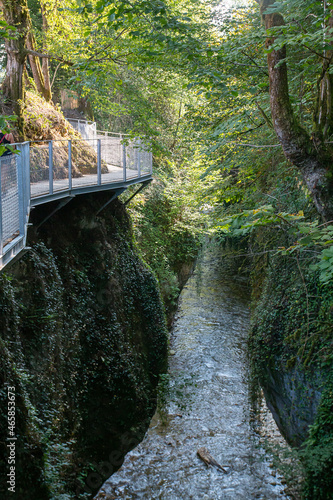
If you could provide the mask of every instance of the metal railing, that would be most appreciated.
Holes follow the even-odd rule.
[[[0,270],[25,247],[30,208],[31,205],[37,205],[69,196],[101,190],[113,190],[150,179],[152,174],[152,154],[142,141],[125,139],[119,134],[99,132],[94,138],[83,140],[57,140],[32,143],[27,142],[13,145],[16,150],[13,154],[0,157]]]
[[[0,157],[0,167],[1,171],[0,180],[0,269],[6,265],[18,252],[24,248],[26,239],[26,231],[28,222],[30,205],[30,193],[29,170],[30,157],[29,152],[29,142],[12,145],[17,149],[16,153]]]
[[[67,120],[72,126],[72,127],[80,133],[83,139],[91,139],[96,138],[96,122],[95,122],[84,120],[77,119],[67,118]]]

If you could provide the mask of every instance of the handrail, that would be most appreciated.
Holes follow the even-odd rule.
[[[66,118],[67,121],[69,122],[73,121],[71,122],[79,122],[86,123],[90,125],[91,124],[95,124],[96,122],[83,119],[70,118]]]
[[[35,206],[59,199],[102,190],[111,190],[120,192],[132,184],[150,181],[152,174],[152,154],[139,139],[122,141],[122,134],[108,134],[88,139],[65,139],[46,141],[42,144],[26,142],[13,144],[18,152],[0,157],[0,271],[25,248],[30,210],[30,206]]]
[[[110,136],[128,137],[130,137],[130,134],[124,133],[119,133],[106,131],[102,131],[98,129],[96,131],[97,135]]]

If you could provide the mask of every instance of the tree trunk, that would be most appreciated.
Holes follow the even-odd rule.
[[[27,4],[27,0],[2,0],[0,6],[5,20],[8,24],[17,27],[17,36],[13,39],[5,39],[5,45],[7,53],[7,61],[6,76],[2,86],[3,92],[6,97],[14,106],[14,111],[18,117],[18,132],[24,140],[24,126],[22,113],[23,109],[24,95],[24,80],[23,76],[26,62],[26,49],[25,49],[29,20],[29,10]]]
[[[317,210],[324,220],[333,220],[333,183],[329,175],[332,170],[333,154],[325,145],[323,141],[325,124],[328,126],[330,118],[328,114],[332,107],[328,99],[331,94],[328,84],[331,82],[326,82],[326,94],[318,97],[318,114],[325,109],[325,119],[321,123],[317,122],[312,137],[300,126],[293,112],[289,96],[286,57],[286,46],[278,50],[273,50],[267,54],[270,86],[270,103],[274,129],[281,144],[285,155],[300,171],[306,184],[312,195]],[[284,25],[284,21],[282,16],[278,13],[265,14],[265,10],[274,3],[274,0],[261,0],[261,8],[266,30]],[[274,41],[274,37],[268,37],[266,41],[266,48],[270,47]]]
[[[45,99],[49,102],[52,98],[52,94],[50,80],[49,66],[49,62],[48,58],[42,58],[42,70],[44,78],[45,95]],[[47,17],[45,4],[41,1],[41,8],[43,24],[43,36],[44,34],[43,49],[44,53],[48,53],[48,48],[46,38],[47,32],[49,28]]]
[[[333,131],[333,75],[329,73],[330,66],[333,61],[333,50],[324,50],[323,55],[323,63],[322,72],[318,80],[317,85],[318,90],[316,106],[314,114],[314,132],[317,136],[319,135],[323,140],[332,135]],[[328,20],[325,21],[325,30],[333,31],[333,16],[330,16]],[[325,34],[324,36],[324,44],[325,42]]]
[[[39,57],[29,54],[29,60],[30,64],[37,90],[45,99],[47,101],[51,101],[51,95],[49,78],[48,73],[48,62],[47,58],[43,58],[42,67],[40,63]],[[35,39],[32,31],[29,31],[26,44],[27,48],[32,51],[36,51]],[[45,72],[47,74],[48,88],[45,82]],[[46,67],[44,66],[46,61]]]
[[[44,79],[39,59],[36,56],[29,54],[29,61],[33,76],[34,81],[36,85],[37,90],[42,96],[44,92]],[[30,30],[27,37],[26,46],[30,51],[36,51],[35,40],[33,35]]]

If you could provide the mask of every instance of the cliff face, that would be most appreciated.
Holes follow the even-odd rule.
[[[333,287],[321,284],[316,273],[310,272],[307,261],[299,263],[295,258],[276,256],[270,260],[262,292],[254,310],[250,342],[250,347],[253,360],[254,370],[264,390],[267,403],[282,433],[290,444],[297,447],[306,471],[306,481],[302,499],[332,499],[333,475],[333,353],[332,349],[333,323]]]
[[[322,385],[323,381],[320,378],[320,374],[303,371],[300,366],[291,368],[286,370],[278,360],[266,369],[266,376],[263,381],[263,388],[267,404],[282,434],[291,445],[299,447],[304,442],[308,435],[309,426],[314,423],[321,397]]]
[[[1,498],[7,498],[6,472],[8,451],[4,443],[8,435],[7,412],[8,394],[7,385],[15,387],[16,401],[16,498],[41,499],[68,493],[68,498],[83,498],[85,493],[95,492],[105,479],[121,464],[123,455],[142,438],[154,410],[158,374],[166,368],[167,338],[164,314],[155,278],[138,256],[133,245],[129,221],[121,202],[115,201],[97,216],[96,212],[109,198],[109,194],[98,193],[75,199],[37,228],[54,206],[45,205],[32,211],[32,226],[29,236],[30,250],[0,278],[1,413],[0,417],[1,447]]]

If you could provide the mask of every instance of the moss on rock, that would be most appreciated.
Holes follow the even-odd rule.
[[[327,500],[332,498],[333,431],[332,422],[332,384],[333,352],[332,346],[333,318],[332,314],[333,292],[332,287],[321,284],[317,274],[309,271],[308,261],[301,257],[277,255],[269,261],[260,297],[254,309],[250,345],[254,369],[264,390],[267,402],[282,433],[290,443],[298,448],[306,471],[305,499]]]
[[[167,337],[164,312],[155,278],[136,253],[128,217],[121,203],[116,200],[97,217],[95,212],[108,200],[109,194],[99,194],[78,197],[37,229],[38,225],[53,208],[52,204],[34,210],[32,218],[34,225],[29,235],[31,250],[1,278],[0,290],[2,366],[1,373],[3,384],[15,385],[17,397],[17,467],[25,473],[24,479],[17,474],[17,486],[24,489],[25,499],[41,499],[68,494],[67,498],[88,498],[113,471],[120,466],[124,455],[143,435],[156,406],[156,388],[159,374],[166,369]],[[2,390],[1,440],[5,441],[7,429],[5,417],[7,394]],[[4,448],[2,467],[6,469],[6,452]],[[2,478],[1,494],[7,487]]]

